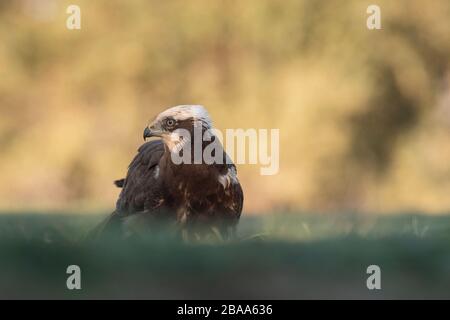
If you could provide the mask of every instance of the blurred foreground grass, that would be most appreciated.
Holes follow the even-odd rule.
[[[450,298],[450,216],[424,216],[417,214],[386,216],[278,214],[244,217],[239,225],[238,240],[230,243],[214,244],[182,244],[170,239],[157,237],[128,241],[111,240],[104,243],[87,243],[82,240],[87,232],[103,219],[104,215],[74,215],[2,214],[0,218],[0,298],[60,298],[67,299],[90,298],[170,298],[187,299],[204,298],[208,299],[223,298],[285,298]],[[380,265],[382,272],[382,291],[369,291],[366,287],[366,267],[372,264]],[[72,264],[80,265],[82,272],[82,290],[70,291],[66,289],[66,267]]]

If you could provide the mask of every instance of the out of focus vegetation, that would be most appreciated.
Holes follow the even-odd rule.
[[[366,27],[366,8],[374,1],[308,0],[194,1],[44,0],[0,1],[0,204],[1,208],[80,209],[112,208],[118,192],[112,185],[113,179],[124,177],[128,163],[141,142],[141,133],[148,120],[166,107],[179,104],[203,104],[208,108],[218,128],[281,128],[281,162],[279,175],[259,176],[259,166],[240,166],[238,170],[246,195],[245,211],[269,211],[273,208],[333,211],[348,210],[386,212],[413,209],[440,213],[450,208],[450,2],[446,0],[378,0],[382,15],[382,31],[369,31]],[[81,31],[66,30],[66,9],[69,4],[79,4],[82,15]]]
[[[93,243],[82,240],[87,231],[103,217],[95,215],[87,216],[76,216],[0,215],[0,298],[57,298],[76,299],[80,298],[203,299],[228,298],[232,299],[361,298],[450,298],[450,252],[447,247],[450,240],[450,216],[403,215],[386,217],[351,215],[313,215],[280,214],[255,217],[244,217],[238,229],[238,239],[228,243],[181,244],[173,239],[151,236],[126,241],[114,239]],[[81,291],[71,291],[66,289],[67,267],[74,264],[81,267]],[[366,286],[367,267],[374,264],[381,267],[381,290],[369,291]]]

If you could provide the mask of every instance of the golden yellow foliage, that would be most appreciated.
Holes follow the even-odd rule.
[[[388,212],[406,210],[445,211],[450,209],[450,3],[446,0],[419,0],[377,1],[382,13],[382,30],[367,30],[366,25],[368,1],[312,0],[189,1],[101,0],[76,0],[82,11],[82,30],[68,30],[65,23],[67,6],[75,1],[41,0],[1,1],[0,8],[0,203],[0,208],[73,209],[113,209],[118,191],[111,182],[124,176],[128,164],[141,142],[142,131],[148,120],[167,107],[179,104],[203,104],[209,109],[217,128],[280,128],[281,171],[276,176],[261,176],[257,165],[238,166],[239,176],[246,194],[244,211],[296,210]]]

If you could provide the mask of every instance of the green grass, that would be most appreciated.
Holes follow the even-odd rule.
[[[354,215],[337,215],[274,214],[257,217],[243,217],[238,229],[238,239],[232,242],[211,244],[183,244],[168,238],[151,236],[127,241],[113,240],[97,243],[83,241],[85,234],[105,217],[101,215],[72,215],[2,214],[0,218],[0,298],[59,298],[68,299],[91,298],[192,298],[235,298],[290,299],[307,298],[450,298],[450,216],[401,215],[381,217]],[[80,265],[82,272],[82,291],[70,291],[66,289],[66,267],[72,264]],[[370,292],[366,287],[366,267],[372,264],[380,265],[382,272],[382,290]]]

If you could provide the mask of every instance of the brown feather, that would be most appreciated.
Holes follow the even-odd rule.
[[[233,232],[242,212],[243,200],[243,191],[236,177],[233,181],[226,175],[236,171],[234,164],[185,164],[177,165],[172,162],[170,153],[161,140],[154,140],[143,144],[129,166],[128,172],[125,179],[117,180],[116,185],[122,189],[116,204],[116,210],[101,229],[105,230],[109,229],[108,224],[118,224],[125,227],[127,219],[134,216],[147,217],[152,221],[156,218],[171,221],[190,234],[199,233],[203,230],[212,228],[219,231],[224,237],[228,237]],[[220,182],[220,176],[228,178],[226,185]],[[184,125],[187,127],[193,122],[187,121]],[[224,159],[228,158],[226,153],[222,150]]]

